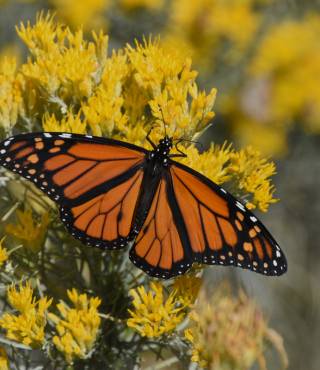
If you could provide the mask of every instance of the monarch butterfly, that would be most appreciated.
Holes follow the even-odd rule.
[[[185,273],[192,266],[193,262],[237,266],[267,275],[282,275],[287,268],[285,256],[271,235],[258,219],[240,202],[226,191],[201,174],[172,159],[185,154],[169,154],[174,140],[166,135],[157,146],[146,136],[154,149],[150,151],[132,144],[111,139],[66,133],[33,133],[14,136],[0,143],[0,165],[30,180],[60,206],[60,218],[71,234],[87,245],[113,250],[123,248],[131,241],[130,260],[149,275],[165,279]]]

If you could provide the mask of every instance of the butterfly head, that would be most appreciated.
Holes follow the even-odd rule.
[[[154,160],[154,161],[159,163],[159,161],[162,165],[167,166],[170,151],[173,145],[173,141],[171,137],[166,136],[160,140],[159,143],[150,154],[150,159]]]
[[[172,138],[171,138],[166,135],[164,138],[160,139],[158,147],[162,149],[162,147],[164,151],[170,151],[173,145],[173,141]]]

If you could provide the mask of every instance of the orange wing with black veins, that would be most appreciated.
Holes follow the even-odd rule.
[[[208,264],[233,265],[267,275],[280,275],[284,273],[287,267],[285,257],[274,239],[258,219],[243,205],[224,190],[200,174],[181,164],[176,163],[170,167],[174,194],[179,207],[192,252],[192,261]]]
[[[182,273],[191,267],[192,262],[188,250],[186,248],[178,230],[168,195],[170,185],[167,180],[163,177],[160,181],[157,188],[150,208],[147,214],[147,216],[141,229],[130,252],[130,258],[135,265],[142,269],[150,275],[163,278],[168,278]]]
[[[146,151],[138,147],[113,140],[73,134],[45,133],[19,135],[7,140],[0,145],[0,164],[9,169],[32,181],[38,187],[61,206],[61,218],[73,236],[77,237],[87,244],[107,248],[120,248],[132,239],[131,232],[135,208],[137,204],[143,177],[143,166],[145,159]]]

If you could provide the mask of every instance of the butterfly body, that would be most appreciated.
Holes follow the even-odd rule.
[[[166,177],[166,173],[170,164],[170,152],[173,142],[172,138],[165,136],[159,143],[157,146],[152,143],[154,149],[146,154],[146,160],[144,166],[144,176],[141,187],[138,203],[139,205],[136,210],[135,220],[135,224],[132,231],[130,239],[133,240],[139,232],[147,216],[147,214],[160,182],[162,178]]]
[[[169,137],[165,136],[165,138],[160,140],[159,144],[158,146],[154,146],[153,150],[149,153],[148,157],[148,161],[151,162],[155,169],[162,166],[167,167],[169,163],[170,153],[173,143],[173,139]]]
[[[287,269],[285,256],[273,238],[264,226],[244,205],[223,189],[204,176],[172,159],[185,154],[170,154],[174,140],[166,136],[156,145],[150,142],[154,148],[150,151],[131,144],[115,140],[83,135],[60,133],[34,133],[14,136],[0,143],[0,165],[30,180],[58,204],[62,221],[72,235],[88,245],[106,249],[120,249],[131,243],[130,258],[134,264],[150,275],[166,279],[186,272],[194,262],[215,265],[228,265],[237,266],[267,275],[282,275]]]

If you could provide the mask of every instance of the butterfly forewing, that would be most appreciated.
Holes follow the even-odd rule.
[[[140,191],[143,174],[142,168],[144,164],[146,151],[132,145],[100,138],[87,137],[82,135],[51,133],[31,134],[19,135],[5,141],[0,148],[0,164],[9,169],[32,181],[42,190],[61,206],[61,218],[68,228],[72,235],[91,245],[109,248],[122,248],[130,238],[130,233],[133,221],[133,217]]]
[[[267,275],[280,275],[286,271],[286,261],[282,252],[270,234],[256,217],[244,206],[224,190],[203,176],[183,165],[174,162],[170,168],[175,198],[180,209],[192,251],[194,261],[209,264],[232,265],[237,266]]]

